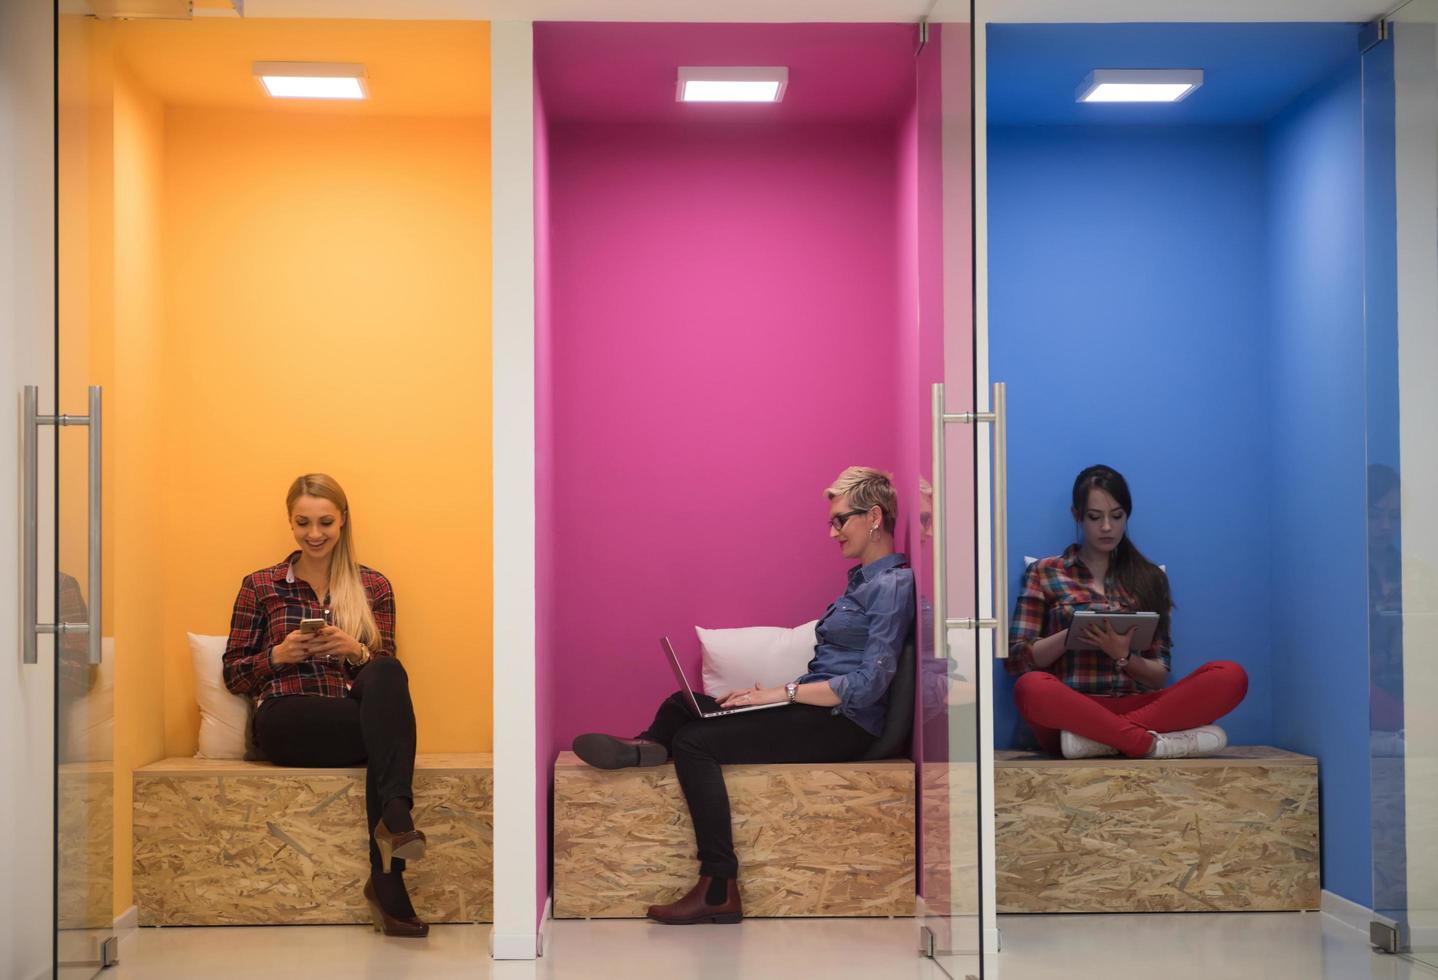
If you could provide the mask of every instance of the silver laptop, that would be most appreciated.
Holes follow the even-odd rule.
[[[670,639],[666,636],[661,639],[661,646],[669,662],[682,689],[687,695],[691,708],[699,718],[710,719],[734,714],[787,706],[788,700],[773,703],[707,711],[702,708],[683,671]]]

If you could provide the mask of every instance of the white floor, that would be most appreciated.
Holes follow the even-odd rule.
[[[136,930],[121,940],[121,964],[103,974],[103,980],[194,980],[198,978],[408,978],[492,977],[501,980],[540,978],[642,980],[801,980],[806,977],[941,980],[945,973],[916,954],[915,920],[749,920],[739,926],[670,928],[628,920],[553,922],[547,954],[537,962],[490,962],[487,926],[438,926],[424,942],[384,939],[365,927],[177,928]],[[985,974],[986,980],[1045,980],[1150,976],[1162,980],[1214,980],[1218,978],[1269,980],[1434,980],[1438,973],[1370,950],[1362,933],[1318,913],[1269,914],[1008,916],[1000,919],[1004,950]]]

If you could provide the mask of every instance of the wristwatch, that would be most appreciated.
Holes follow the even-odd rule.
[[[1131,659],[1131,655],[1127,655],[1119,660],[1115,661],[1115,666],[1121,671],[1125,668]]]
[[[794,704],[797,700],[797,691],[799,686],[797,682],[789,682],[784,686],[789,704]]]
[[[350,665],[357,667],[362,666],[367,663],[371,658],[370,650],[366,644],[360,643],[359,645],[361,654],[361,658],[357,661],[349,661]]]

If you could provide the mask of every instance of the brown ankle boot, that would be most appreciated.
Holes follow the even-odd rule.
[[[728,879],[726,897],[720,905],[707,904],[706,897],[712,878],[706,875],[701,876],[697,884],[681,899],[667,905],[653,905],[648,908],[647,916],[654,921],[668,925],[684,925],[702,923],[733,924],[742,921],[742,904],[737,879]]]

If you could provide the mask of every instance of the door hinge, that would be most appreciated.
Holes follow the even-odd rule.
[[[1369,931],[1371,945],[1378,951],[1391,954],[1395,954],[1404,948],[1400,923],[1385,917],[1379,916],[1370,922]]]

